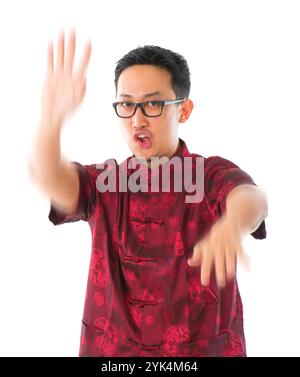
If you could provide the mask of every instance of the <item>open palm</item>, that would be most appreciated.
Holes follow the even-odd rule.
[[[53,49],[53,43],[49,41],[48,49],[47,70],[46,78],[43,89],[42,98],[42,112],[43,116],[55,123],[62,124],[66,117],[74,111],[82,101],[84,97],[86,89],[86,79],[85,74],[91,53],[91,42],[88,42],[85,48],[84,54],[78,69],[74,74],[73,69],[76,40],[76,35],[75,30],[71,30],[69,37],[69,45],[65,56],[65,41],[64,32],[62,31],[59,36],[57,52],[57,64],[54,68]]]

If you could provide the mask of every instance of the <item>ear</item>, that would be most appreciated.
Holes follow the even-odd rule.
[[[184,123],[189,117],[193,109],[193,104],[192,100],[188,99],[186,101],[181,104],[181,110],[179,114],[180,115],[178,120],[179,122],[180,123]]]

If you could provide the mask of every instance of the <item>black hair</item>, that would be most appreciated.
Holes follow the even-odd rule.
[[[153,65],[167,70],[171,75],[171,86],[175,93],[177,98],[188,98],[190,91],[190,71],[187,62],[183,56],[168,49],[157,46],[150,45],[146,45],[132,50],[122,57],[117,63],[115,70],[115,83],[116,93],[119,78],[122,72],[127,68],[134,65]]]

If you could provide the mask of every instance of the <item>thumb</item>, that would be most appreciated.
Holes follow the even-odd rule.
[[[202,259],[200,250],[195,247],[193,253],[192,257],[188,258],[187,262],[189,266],[194,267],[200,265]]]
[[[85,77],[82,82],[82,84],[80,90],[80,95],[82,99],[84,97],[86,92],[86,88],[87,78]]]
[[[75,87],[74,93],[75,97],[75,103],[76,105],[80,103],[85,95],[86,89],[86,76],[85,79],[84,77],[80,83],[79,81]]]
[[[87,79],[86,76],[83,80],[83,84],[82,89],[85,93],[86,87]]]
[[[244,268],[248,271],[250,271],[250,261],[249,257],[245,252],[244,248],[240,246],[238,249],[238,251],[237,256],[239,261]]]

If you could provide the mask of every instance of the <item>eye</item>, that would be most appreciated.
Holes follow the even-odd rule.
[[[130,102],[121,102],[120,101],[119,106],[125,108],[129,108],[134,106],[134,103]]]
[[[149,101],[148,104],[150,107],[154,107],[160,105],[160,102],[158,101]]]

